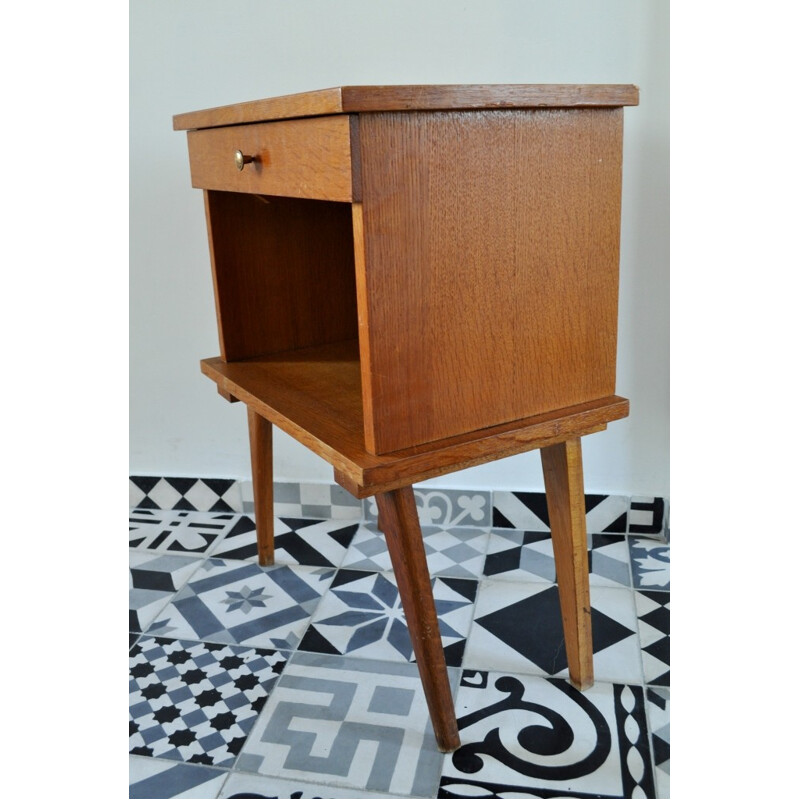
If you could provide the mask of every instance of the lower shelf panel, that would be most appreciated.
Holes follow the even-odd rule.
[[[352,340],[244,361],[226,362],[219,358],[204,359],[201,363],[202,372],[215,382],[221,394],[238,399],[334,466],[334,480],[357,497],[365,497],[465,468],[603,430],[607,423],[628,416],[629,404],[625,398],[611,396],[403,450],[381,455],[370,454],[365,447],[358,341]]]

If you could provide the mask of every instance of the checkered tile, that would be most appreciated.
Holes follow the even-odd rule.
[[[481,576],[489,535],[487,531],[475,528],[455,527],[450,529],[428,526],[422,526],[423,540],[430,574],[456,577],[477,578]],[[373,571],[392,571],[392,566],[384,535],[377,528],[375,522],[359,526],[342,565],[354,569]]]
[[[233,764],[287,659],[283,654],[269,650],[183,641],[161,638],[143,637],[130,651],[130,753],[138,755],[154,756],[178,761],[225,766]]]
[[[171,509],[195,511],[241,511],[242,507],[240,486],[236,480],[227,479],[136,476],[129,476],[130,508],[162,509],[167,510]]]
[[[360,520],[363,515],[362,502],[337,484],[322,484],[283,482],[276,482],[273,487],[274,514],[279,517],[344,520]],[[242,483],[243,509],[248,512],[253,512],[253,491],[252,482],[248,481]]]

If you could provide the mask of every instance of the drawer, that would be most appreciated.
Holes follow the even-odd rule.
[[[205,189],[348,202],[354,200],[353,169],[351,154],[351,119],[349,115],[332,116],[223,127],[189,131],[188,138],[192,187]],[[236,161],[237,151],[254,159],[239,170]]]

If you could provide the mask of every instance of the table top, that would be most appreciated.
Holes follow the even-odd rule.
[[[473,84],[469,85],[425,85],[343,86],[240,103],[175,115],[172,126],[177,131],[303,117],[350,113],[392,111],[476,110],[489,109],[615,107],[638,105],[639,88],[629,84]]]

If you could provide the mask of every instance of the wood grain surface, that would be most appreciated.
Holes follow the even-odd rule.
[[[614,394],[615,378],[621,169],[622,110],[605,108],[367,114],[359,121],[363,202],[355,232],[357,272],[367,448],[381,454]]]
[[[250,123],[291,118],[359,112],[417,110],[455,110],[460,109],[624,106],[637,105],[639,92],[637,86],[621,84],[476,84],[472,85],[430,85],[344,86],[250,101],[179,114],[173,116],[173,129],[183,130]]]
[[[350,139],[351,122],[348,116],[340,116],[249,125],[188,132],[188,141],[192,186],[196,188],[349,202],[354,197],[353,188]],[[235,166],[234,156],[237,150],[255,159],[240,170]]]
[[[233,360],[354,338],[357,334],[357,320],[351,212],[348,204],[208,191],[206,195],[206,209],[222,359]]]
[[[353,340],[295,351],[279,353],[256,359],[226,363],[220,357],[201,360],[201,371],[217,383],[219,388],[240,400],[331,464],[337,482],[357,497],[366,497],[461,469],[603,430],[609,422],[627,416],[629,403],[623,398],[611,396],[569,408],[556,410],[384,455],[372,454],[365,448],[358,341]]]

